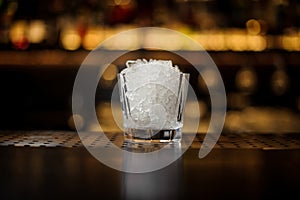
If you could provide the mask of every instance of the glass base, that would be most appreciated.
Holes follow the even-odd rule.
[[[125,131],[125,141],[133,143],[158,143],[181,142],[182,132],[181,128],[170,130],[163,130],[143,129],[139,129],[127,128]]]

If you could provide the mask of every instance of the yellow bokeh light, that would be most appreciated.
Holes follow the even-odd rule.
[[[239,131],[241,128],[243,124],[243,119],[242,121],[241,113],[236,111],[228,111],[227,115],[226,116],[224,127],[225,129],[233,131]]]
[[[118,72],[118,68],[117,66],[113,64],[109,64],[106,69],[103,73],[101,77],[100,82],[99,82],[102,88],[111,88],[113,87],[115,83],[115,78],[116,80]]]
[[[247,36],[248,50],[257,51],[262,51],[266,49],[267,47],[267,41],[265,37],[258,35],[249,35]]]
[[[198,34],[194,33],[194,34],[189,35],[196,41],[206,50],[212,50],[208,48],[210,47],[209,46],[207,40],[207,34],[202,33]]]
[[[150,46],[156,47],[160,47],[166,50],[172,51],[179,50],[182,48],[184,42],[181,37],[180,37],[175,33],[165,33],[157,32],[154,30],[153,30],[149,32],[151,33],[145,35],[145,38],[143,42],[145,47],[146,46],[152,47]]]
[[[300,51],[300,36],[299,36],[295,34],[291,35],[284,35],[282,38],[282,48],[289,51]]]
[[[140,43],[139,38],[137,34],[133,34],[127,33],[124,32],[121,36],[115,38],[113,41],[105,43],[102,44],[104,48],[111,50],[134,50],[140,47]],[[115,30],[111,29],[113,30],[105,30],[104,35],[105,38],[111,37],[113,34],[117,34],[117,33],[125,30],[121,29]]]
[[[10,40],[14,43],[22,40],[25,38],[26,38],[26,32],[28,25],[26,21],[24,20],[19,20],[21,21],[16,21],[11,27],[9,35],[10,36]]]
[[[132,2],[131,1],[131,0],[114,0],[115,5],[124,5],[122,6],[127,5]]]
[[[220,33],[216,33],[212,34],[209,34],[207,38],[207,45],[210,50],[219,51],[226,50],[226,46],[224,34]]]
[[[112,81],[116,79],[118,72],[118,67],[116,65],[112,64],[110,64],[106,69],[103,74],[102,77],[104,80],[108,81]]]
[[[247,37],[245,33],[231,33],[233,34],[228,33],[226,36],[226,44],[229,49],[235,51],[243,51],[248,49],[247,41]]]
[[[238,88],[239,89],[245,92],[249,92],[252,93],[256,89],[257,83],[257,78],[256,74],[254,70],[250,68],[244,68],[239,71],[236,76],[236,84]]]
[[[30,22],[28,32],[28,38],[31,43],[38,43],[42,42],[45,38],[46,34],[46,26],[44,22],[40,20],[37,20]]]
[[[246,24],[247,32],[252,35],[257,35],[261,33],[261,25],[259,21],[254,19],[251,19],[247,21]]]
[[[87,50],[92,50],[98,46],[103,40],[104,38],[103,34],[100,28],[93,28],[95,29],[91,29],[87,30],[87,31],[83,39],[82,44],[83,48]]]
[[[62,46],[64,49],[74,51],[72,50],[77,50],[81,45],[81,38],[77,31],[73,29],[67,29],[62,32],[60,37]]]

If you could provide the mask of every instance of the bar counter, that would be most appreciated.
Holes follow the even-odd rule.
[[[1,199],[122,199],[251,199],[263,199],[282,198],[286,199],[297,195],[300,190],[300,137],[298,133],[268,134],[247,133],[243,134],[222,134],[214,148],[205,158],[199,159],[198,154],[204,135],[197,134],[188,150],[175,162],[168,166],[159,170],[147,173],[127,173],[118,171],[103,164],[93,157],[81,143],[76,133],[68,131],[2,131],[0,135],[0,157],[1,161],[0,170],[0,187]],[[111,140],[122,141],[122,133],[110,133],[107,137]]]

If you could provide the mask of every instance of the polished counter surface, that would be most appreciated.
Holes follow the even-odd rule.
[[[212,151],[203,159],[198,159],[198,153],[203,138],[203,134],[197,134],[192,145],[176,162],[160,170],[141,174],[125,173],[110,168],[101,163],[96,159],[82,146],[76,132],[42,131],[16,132],[10,131],[0,133],[0,189],[1,199],[89,199],[93,198],[102,199],[227,199],[266,199],[282,197],[286,199],[292,195],[296,196],[300,190],[300,136],[296,134],[256,134],[252,133],[242,134],[223,134]],[[110,133],[108,139],[121,138],[122,134],[118,133]]]

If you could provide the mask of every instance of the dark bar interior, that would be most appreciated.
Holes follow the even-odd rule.
[[[266,199],[278,197],[287,198],[298,193],[300,189],[300,43],[300,2],[296,0],[196,0],[80,0],[76,1],[64,0],[0,0],[0,109],[0,199],[9,199],[98,198],[103,199],[197,199],[203,198],[216,199]],[[92,132],[103,131],[111,142],[124,149],[123,132],[115,122],[119,117],[120,106],[112,107],[111,97],[117,81],[117,75],[125,66],[126,60],[143,59],[170,60],[184,72],[190,74],[189,82],[197,97],[197,101],[189,102],[185,105],[187,133],[192,131],[189,127],[191,122],[199,117],[192,114],[196,104],[200,110],[200,118],[196,136],[192,144],[182,156],[167,167],[148,173],[130,173],[118,171],[100,162],[89,153],[82,138],[78,137],[75,121],[80,121],[82,128]],[[224,82],[227,101],[226,117],[221,135],[213,149],[205,158],[199,159],[198,153],[211,122],[211,101],[207,83],[187,58],[197,58],[202,51],[207,52],[217,67]],[[95,95],[95,112],[102,131],[97,125],[72,111],[72,93],[77,74],[82,64],[99,45],[107,55],[123,54],[108,65],[98,83]],[[201,46],[202,50],[196,51],[174,34],[160,34],[154,31],[150,33],[147,42],[142,35],[128,34],[110,45],[104,43],[121,32],[143,27],[157,27],[177,31]],[[164,49],[154,49],[144,48],[144,43],[165,44]],[[216,79],[210,73],[206,74],[212,85]],[[186,55],[181,58],[175,52]]]

